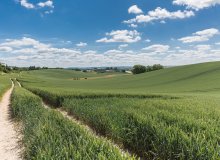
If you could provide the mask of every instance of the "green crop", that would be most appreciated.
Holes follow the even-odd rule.
[[[107,79],[105,75],[97,75],[94,73],[85,73],[73,71],[59,70],[52,70],[23,72],[18,78],[24,87],[43,98],[43,100],[55,107],[61,107],[69,113],[93,128],[97,133],[107,137],[117,144],[137,155],[146,159],[209,159],[220,159],[220,149],[219,145],[220,137],[219,123],[220,111],[220,62],[214,62],[186,66],[174,67],[138,75],[118,74]],[[84,77],[87,75],[94,78],[86,80],[75,80],[70,77]]]
[[[85,160],[92,159],[111,159],[115,160],[122,159],[135,159],[126,153],[122,153],[119,149],[104,138],[99,138],[91,133],[83,127],[65,118],[59,113],[55,111],[43,108],[42,103],[40,98],[36,96],[22,88],[16,87],[13,93],[12,98],[12,108],[13,116],[22,122],[22,126],[23,142],[25,150],[24,158],[29,160],[32,159],[47,160],[52,159],[56,160],[85,159]]]
[[[220,119],[220,108],[216,106],[220,103],[220,99],[212,99],[197,97],[192,98],[172,99],[149,99],[127,98],[107,98],[93,99],[89,98],[81,99],[64,99],[63,108],[71,115],[73,115],[91,126],[99,133],[108,137],[119,144],[123,144],[125,148],[129,148],[133,152],[143,157],[153,159],[192,159],[219,159],[220,150],[219,141],[219,135],[220,131],[219,127]]]

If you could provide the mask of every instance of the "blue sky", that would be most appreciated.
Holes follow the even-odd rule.
[[[10,65],[25,66],[33,65],[55,67],[67,67],[74,66],[78,67],[93,66],[116,66],[140,64],[149,65],[156,63],[160,63],[164,65],[178,65],[220,60],[220,22],[218,18],[220,15],[220,0],[168,0],[164,1],[158,0],[92,0],[67,0],[63,1],[59,0],[8,0],[1,3],[0,8],[0,61]]]

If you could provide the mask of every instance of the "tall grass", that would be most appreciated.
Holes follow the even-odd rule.
[[[156,98],[165,99],[177,99],[181,98],[179,96],[175,96],[164,94],[137,94],[127,93],[129,94],[123,93],[103,93],[105,92],[98,93],[100,92],[89,93],[77,91],[78,92],[67,92],[67,93],[63,90],[61,89],[57,92],[56,90],[44,88],[38,88],[26,86],[23,86],[26,88],[35,94],[36,94],[43,98],[45,102],[47,102],[54,106],[55,107],[59,107],[63,105],[64,99],[69,98],[80,99],[89,98],[93,99],[108,98],[127,98],[150,99],[158,99]]]
[[[105,139],[96,137],[81,126],[65,118],[60,114],[55,111],[50,110],[43,108],[42,103],[40,98],[27,91],[24,89],[16,87],[13,93],[12,98],[12,108],[14,117],[15,117],[22,122],[23,126],[22,130],[24,147],[25,149],[24,158],[29,160],[32,159],[47,160],[51,159],[55,160],[86,159],[84,160],[93,159],[127,159],[135,159],[126,153],[121,154],[121,151],[106,140]]]
[[[217,107],[220,102],[217,98],[213,98],[201,96],[196,97],[183,97],[179,98],[158,96],[145,96],[147,97],[122,95],[109,96],[96,94],[94,95],[86,95],[75,94],[67,96],[64,94],[56,94],[57,96],[52,92],[36,89],[32,91],[44,98],[53,105],[56,104],[56,107],[62,106],[67,112],[92,127],[96,132],[109,138],[116,143],[142,157],[149,159],[216,159],[220,158],[220,148],[218,143],[220,130],[218,128],[220,113],[220,108]]]
[[[220,139],[220,110],[219,106],[220,102],[219,98],[220,88],[220,71],[219,62],[207,63],[177,67],[173,67],[158,71],[134,76],[119,76],[109,79],[98,79],[78,81],[74,81],[70,78],[80,73],[55,70],[60,73],[53,71],[35,72],[23,73],[20,78],[22,85],[41,97],[55,107],[63,107],[66,111],[95,129],[98,133],[106,136],[111,139],[116,143],[129,150],[146,159],[185,159],[190,160],[199,159],[220,159],[220,149],[219,145]]]
[[[6,90],[10,88],[11,84],[11,82],[8,76],[6,75],[1,75],[1,72],[0,75],[0,101],[2,97]]]
[[[220,154],[219,137],[220,131],[219,127],[220,121],[220,108],[215,108],[220,102],[217,98],[210,101],[205,98],[195,98],[181,99],[144,99],[114,98],[92,99],[87,98],[83,99],[64,99],[63,107],[68,113],[73,115],[93,127],[97,132],[110,138],[117,143],[122,145],[138,155],[147,159],[185,159],[189,160],[220,159]]]

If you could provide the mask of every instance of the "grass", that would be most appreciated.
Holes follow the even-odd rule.
[[[117,74],[117,76],[109,78],[102,78],[78,81],[71,79],[71,77],[80,76],[81,72],[58,70],[55,74],[54,70],[23,72],[18,78],[23,86],[41,97],[55,107],[61,107],[71,114],[92,127],[100,134],[107,137],[119,145],[133,152],[137,155],[146,159],[220,159],[220,147],[219,149],[220,132],[219,128],[220,106],[219,96],[220,90],[220,62],[205,63],[169,68],[153,72],[137,75]],[[82,73],[91,76],[90,73]]]
[[[81,126],[65,118],[59,113],[55,111],[43,108],[42,103],[40,98],[36,96],[24,89],[16,87],[13,93],[12,98],[12,109],[14,117],[21,121],[23,125],[22,134],[23,132],[23,143],[25,148],[24,159],[34,159],[38,160],[45,159],[63,160],[76,159],[115,159],[135,159],[126,153],[122,154],[118,148],[114,146],[105,139],[103,138],[98,138]]]
[[[4,75],[0,73],[0,101],[1,99],[3,94],[4,94],[6,90],[10,88],[11,84],[11,82],[8,76],[9,75]]]
[[[142,157],[153,159],[218,159],[220,153],[219,138],[220,108],[216,106],[220,103],[220,99],[202,99],[194,97],[193,98],[177,99],[149,99],[127,98],[108,98],[92,99],[88,98],[84,99],[64,99],[63,108],[71,115],[73,115],[93,127],[97,132],[110,138],[118,144],[122,144],[125,148],[129,148],[133,152]]]
[[[107,79],[105,78],[88,80],[76,81],[69,79],[69,78],[79,74],[91,74],[89,73],[85,73],[70,71],[57,70],[57,74],[60,76],[54,75],[54,71],[48,70],[42,71],[26,72],[22,73],[20,79],[23,85],[29,87],[33,86],[33,87],[56,92],[75,94],[76,92],[87,93],[113,93],[113,94],[117,93],[144,94],[148,93],[171,94],[175,94],[194,93],[192,94],[213,93],[220,92],[220,88],[219,84],[220,78],[220,62],[211,62],[209,63],[205,63],[193,65],[174,67],[148,73],[137,75],[118,74],[118,76]]]

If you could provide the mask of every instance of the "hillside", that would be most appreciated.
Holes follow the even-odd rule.
[[[182,93],[189,92],[187,93],[219,92],[220,90],[220,62],[208,62],[210,63],[205,63],[182,66],[170,68],[163,69],[158,71],[150,72],[138,75],[120,74],[108,76],[108,74],[85,73],[73,71],[59,70],[48,70],[42,71],[22,72],[22,78],[19,79],[23,81],[23,84],[28,86],[32,84],[37,87],[44,87],[60,88],[68,90],[81,90],[88,91],[90,90],[114,92],[145,93]],[[77,77],[83,78],[82,79],[77,81],[72,78]],[[87,80],[83,79],[87,76]],[[34,83],[39,81],[42,83]],[[90,79],[88,77],[94,77]]]
[[[219,148],[218,139],[220,131],[219,128],[219,121],[220,111],[219,107],[220,75],[220,62],[206,63],[182,66],[169,68],[137,75],[125,74],[115,74],[111,73],[105,74],[87,73],[65,70],[49,70],[22,72],[18,78],[23,87],[40,97],[45,102],[50,106],[59,112],[64,111],[71,117],[75,118],[84,124],[88,126],[97,133],[111,140],[118,145],[132,153],[138,157],[144,157],[144,159],[219,159]],[[74,77],[82,78],[75,81]],[[26,110],[30,110],[28,104]]]

